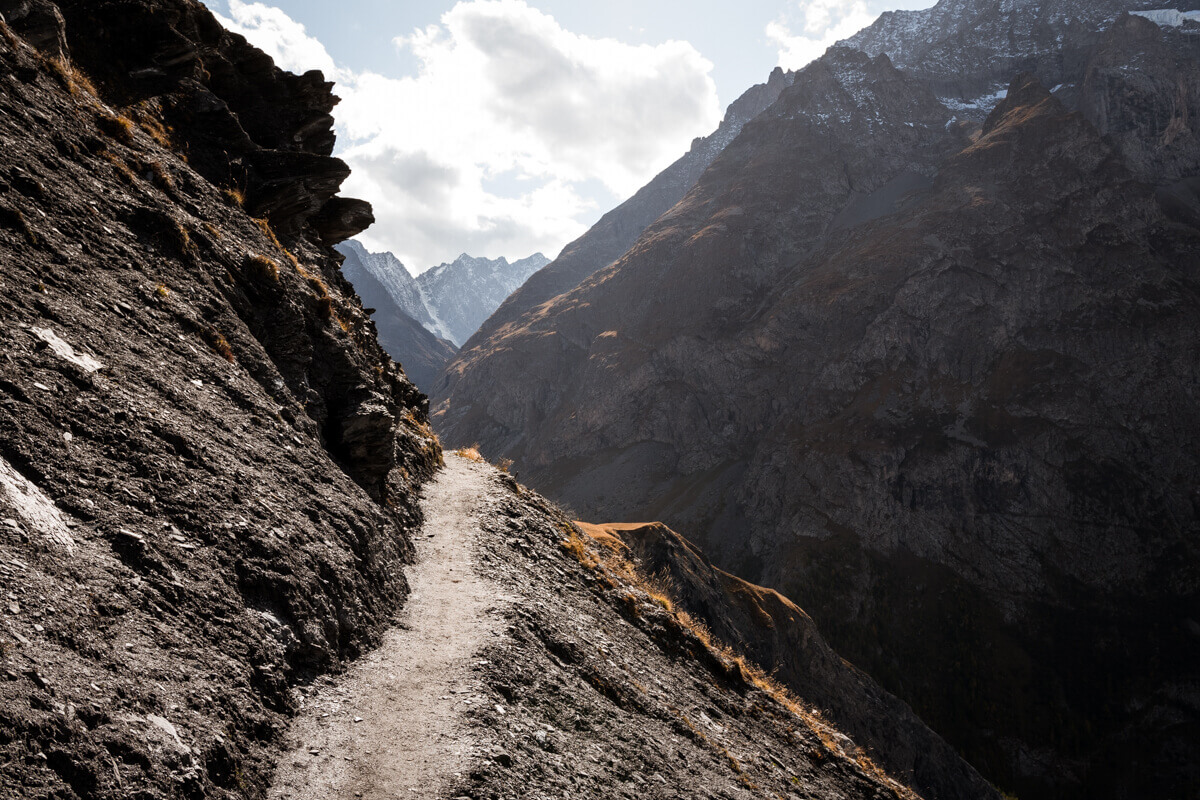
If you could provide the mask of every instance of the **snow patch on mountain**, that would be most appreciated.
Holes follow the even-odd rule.
[[[951,98],[938,98],[940,102],[948,108],[955,111],[978,110],[989,112],[994,109],[999,102],[1007,97],[1008,89],[1003,88],[989,94],[969,100],[962,100]]]
[[[1200,23],[1200,11],[1192,11],[1182,12],[1176,9],[1157,9],[1155,10],[1132,11],[1131,14],[1143,17],[1155,23],[1161,27],[1180,27],[1187,23]]]
[[[398,306],[436,336],[461,346],[493,311],[534,272],[550,262],[541,252],[511,263],[502,257],[497,259],[477,258],[464,253],[452,262],[440,264],[414,277],[392,253],[371,253],[357,241],[351,240],[338,245],[337,249],[348,258],[354,257],[381,283]]]

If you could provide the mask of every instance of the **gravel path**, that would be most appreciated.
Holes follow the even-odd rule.
[[[305,705],[290,730],[291,751],[281,759],[269,797],[299,800],[360,797],[366,800],[441,796],[466,769],[478,747],[464,719],[465,712],[485,701],[472,668],[480,667],[478,653],[500,630],[505,598],[474,571],[479,516],[493,487],[483,467],[448,453],[446,466],[425,490],[422,502],[426,523],[416,542],[417,563],[407,572],[412,591],[396,627],[386,634],[382,646],[333,682],[323,682],[300,696]]]

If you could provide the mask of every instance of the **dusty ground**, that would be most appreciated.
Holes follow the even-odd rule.
[[[427,522],[417,541],[417,563],[407,572],[414,592],[382,645],[337,680],[326,678],[294,693],[300,712],[288,736],[292,750],[283,757],[269,795],[274,800],[429,797],[511,798],[716,797],[823,798],[912,796],[864,762],[850,740],[811,717],[802,718],[753,685],[738,666],[708,650],[669,608],[597,561],[604,555],[580,537],[558,510],[490,466],[448,454],[446,467],[426,490],[423,507]]]
[[[483,701],[477,654],[501,628],[499,615],[508,599],[474,570],[476,544],[480,533],[478,516],[487,493],[497,491],[484,476],[484,469],[463,458],[451,457],[436,481],[426,487],[422,504],[427,520],[416,545],[417,561],[408,573],[412,594],[382,647],[338,680],[330,679],[297,694],[300,711],[288,737],[292,749],[282,760],[269,796],[294,800],[321,800],[332,797],[362,797],[366,800],[436,794],[462,775],[463,765],[472,760],[480,745],[463,712]]]

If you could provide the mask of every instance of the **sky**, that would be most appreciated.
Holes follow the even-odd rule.
[[[372,202],[377,223],[358,237],[370,250],[394,252],[414,274],[463,254],[513,260],[541,251],[550,257],[689,149],[692,139],[713,132],[726,106],[777,66],[796,70],[821,54],[828,45],[866,26],[885,10],[929,7],[935,0],[666,0],[404,0],[206,0],[222,22],[271,55],[278,65],[295,73],[320,68],[342,99],[336,110],[337,153],[353,170],[341,193]]]

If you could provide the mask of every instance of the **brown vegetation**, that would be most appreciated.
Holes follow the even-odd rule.
[[[580,523],[565,531],[560,546],[584,566],[593,571],[605,586],[622,589],[621,600],[628,617],[641,616],[641,605],[651,604],[661,607],[677,630],[684,632],[713,657],[727,675],[759,690],[798,719],[817,736],[827,751],[850,758],[865,772],[884,782],[902,798],[918,798],[914,792],[892,778],[849,739],[825,722],[818,710],[805,707],[804,702],[756,663],[715,636],[703,621],[676,607],[671,580],[664,574],[647,575],[630,557],[628,549],[620,539],[599,527]],[[731,768],[740,773],[735,760],[731,757]]]

